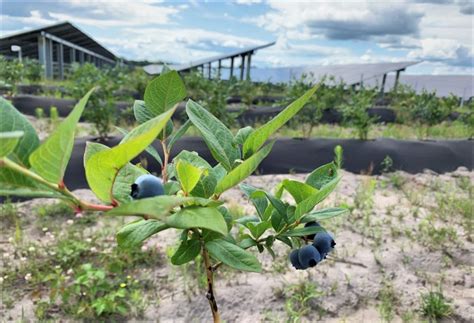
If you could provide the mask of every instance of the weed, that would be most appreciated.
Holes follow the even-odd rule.
[[[449,317],[453,312],[451,304],[447,301],[442,292],[440,288],[438,291],[430,291],[427,293],[421,295],[421,311],[424,316],[431,320],[436,321],[443,318]]]
[[[308,315],[311,311],[311,302],[324,295],[324,292],[320,291],[317,287],[313,281],[301,281],[300,283],[294,284],[289,285],[284,288],[283,293],[286,299],[285,305],[285,309],[287,313],[289,322],[295,322],[299,321],[304,317]]]

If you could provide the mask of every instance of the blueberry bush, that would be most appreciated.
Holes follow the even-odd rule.
[[[273,191],[260,189],[242,182],[257,169],[260,163],[271,151],[273,144],[271,136],[305,106],[317,90],[317,86],[310,89],[269,122],[257,129],[246,127],[234,134],[218,119],[194,101],[188,100],[186,104],[187,122],[175,129],[171,118],[178,104],[187,96],[184,84],[176,71],[167,71],[151,81],[146,88],[143,101],[137,100],[134,105],[134,114],[139,125],[125,135],[119,144],[111,148],[95,142],[88,142],[84,156],[85,173],[90,188],[102,203],[95,204],[82,200],[67,188],[63,180],[67,164],[72,152],[76,126],[94,89],[88,91],[65,120],[41,144],[32,126],[8,101],[0,98],[0,196],[14,196],[55,198],[62,200],[76,212],[103,212],[109,216],[137,216],[136,220],[125,225],[116,233],[119,248],[136,248],[152,236],[166,230],[180,230],[179,246],[171,258],[172,265],[184,265],[201,255],[207,278],[206,294],[215,323],[221,321],[215,293],[214,276],[220,266],[229,266],[237,270],[261,272],[262,267],[257,257],[249,249],[257,249],[259,253],[267,251],[275,258],[273,247],[276,242],[282,242],[292,249],[289,260],[297,270],[313,267],[325,258],[335,245],[334,239],[318,222],[346,213],[346,208],[314,208],[334,190],[341,178],[339,171],[343,153],[340,147],[335,148],[335,160],[312,171],[304,182],[286,179],[279,183]],[[182,150],[171,162],[169,157],[172,147],[191,125],[198,129],[217,164],[212,166],[195,152]],[[238,185],[255,207],[255,214],[233,220],[221,197],[227,190]],[[122,291],[118,290],[116,294],[110,294],[94,301],[95,310],[101,312],[123,310]],[[161,178],[156,177],[140,166],[130,162],[145,151],[158,160],[162,167]],[[104,274],[92,268],[84,268],[84,275],[93,275],[101,280]],[[151,145],[157,139],[164,150],[162,157]],[[282,198],[285,191],[291,199],[291,203]]]

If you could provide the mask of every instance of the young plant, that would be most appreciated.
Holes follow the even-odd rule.
[[[117,232],[118,246],[125,248],[138,246],[153,235],[165,230],[180,230],[179,246],[171,258],[173,265],[184,265],[201,255],[207,279],[207,296],[215,323],[221,320],[215,293],[214,275],[220,266],[226,265],[238,270],[259,272],[263,269],[256,256],[246,249],[255,248],[260,252],[267,251],[274,257],[273,246],[276,241],[280,241],[292,248],[300,247],[315,235],[313,245],[306,246],[323,257],[335,245],[332,236],[326,237],[324,228],[320,225],[309,224],[346,213],[344,208],[313,209],[333,191],[340,180],[341,148],[336,149],[336,160],[318,168],[310,174],[304,182],[285,180],[278,184],[274,193],[241,183],[255,171],[260,163],[270,152],[274,142],[267,142],[270,137],[299,111],[316,92],[317,87],[311,88],[272,120],[258,129],[244,127],[234,136],[224,124],[196,102],[188,100],[186,110],[189,120],[177,130],[170,120],[178,103],[186,97],[185,86],[176,71],[166,71],[148,84],[143,101],[135,101],[134,112],[140,125],[125,135],[121,142],[112,148],[93,142],[87,144],[84,159],[86,178],[91,189],[103,204],[92,204],[82,200],[67,188],[63,180],[66,167],[73,148],[76,125],[93,91],[89,91],[69,115],[41,145],[29,122],[8,102],[0,98],[0,127],[1,131],[0,170],[1,195],[16,195],[34,197],[50,197],[62,199],[77,211],[102,211],[111,216],[137,216],[138,220],[128,223]],[[183,150],[170,162],[170,152],[174,144],[186,131],[191,124],[199,130],[217,164],[213,167],[196,153]],[[235,221],[221,199],[221,195],[238,184],[255,207],[257,216],[244,216]],[[158,179],[130,161],[146,150],[162,164],[162,178]],[[156,139],[162,144],[163,159],[151,145]],[[310,268],[317,263],[301,255],[298,259]],[[288,203],[280,199],[285,190],[292,196],[294,203]]]
[[[362,88],[359,91],[351,93],[348,101],[339,107],[343,117],[343,123],[350,127],[356,128],[359,140],[367,140],[370,129],[378,118],[369,115],[368,109],[372,107],[375,99],[376,93],[375,91]]]

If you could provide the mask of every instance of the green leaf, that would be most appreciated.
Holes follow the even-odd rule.
[[[288,223],[287,212],[287,205],[280,200],[274,197],[274,196],[269,193],[265,192],[265,194],[273,207],[274,207],[277,212],[282,216],[286,223],[287,221]]]
[[[155,234],[168,228],[170,228],[162,222],[156,220],[150,219],[152,220],[138,220],[127,224],[118,231],[116,236],[119,247],[127,248],[131,248],[139,246],[147,239],[151,236]]]
[[[20,138],[24,135],[24,131],[12,131],[8,132],[0,132],[0,157],[4,157],[8,155],[12,152],[13,152],[15,148],[20,140]]]
[[[307,184],[293,180],[284,179],[282,183],[284,189],[290,193],[294,199],[296,203],[298,203],[312,195],[316,194],[318,190],[311,186]]]
[[[255,272],[261,272],[262,270],[261,265],[256,257],[252,254],[246,251],[240,247],[225,240],[219,239],[207,242],[205,246],[212,258],[213,258],[231,267],[239,270]]]
[[[109,150],[98,152],[85,161],[86,177],[90,187],[99,199],[107,203],[111,203],[112,187],[118,172],[124,166],[131,160],[137,156],[151,144],[166,124],[174,112],[174,110],[170,110],[142,124],[130,132],[126,141],[116,146]]]
[[[269,207],[270,215],[271,213],[270,220],[273,227],[277,232],[281,230],[284,226],[287,221],[285,221],[285,219],[284,215],[279,212],[272,207]]]
[[[161,221],[165,222],[167,218],[176,207],[185,205],[186,206],[192,205],[207,206],[217,206],[221,204],[221,202],[195,197],[163,196],[159,196],[137,200],[121,205],[107,212],[108,215],[118,215],[122,216],[135,215],[146,215]]]
[[[136,121],[141,124],[147,121],[152,119],[155,115],[149,111],[145,106],[145,102],[141,100],[135,100],[133,106],[133,110]]]
[[[0,196],[15,196],[35,198],[59,198],[64,197],[58,193],[54,191],[41,190],[40,188],[17,188],[13,186],[5,185],[2,182],[2,186],[0,189]]]
[[[221,163],[227,171],[231,170],[235,160],[240,159],[240,149],[233,145],[233,136],[230,130],[219,120],[213,115],[197,103],[189,99],[186,105],[186,112],[193,125],[198,129],[207,145],[214,159]]]
[[[74,144],[74,139],[76,127],[89,98],[94,89],[91,89],[76,105],[70,114],[60,124],[48,138],[30,155],[29,160],[33,170],[39,175],[50,182],[54,183],[58,183],[62,182],[66,168],[70,158]]]
[[[216,194],[220,194],[232,187],[236,185],[249,176],[256,170],[258,166],[262,161],[270,152],[273,146],[273,142],[264,147],[259,151],[248,159],[244,161],[226,175],[217,185],[215,191]]]
[[[172,108],[186,97],[186,91],[185,86],[179,75],[176,71],[170,71],[160,75],[151,81],[146,88],[144,96],[145,105],[148,110],[155,115],[158,115]]]
[[[168,149],[171,151],[172,148],[176,142],[178,140],[183,136],[192,124],[190,120],[187,120],[179,129],[170,136],[169,135]]]
[[[301,110],[308,101],[314,94],[320,85],[316,85],[299,98],[292,103],[275,117],[270,121],[250,134],[246,140],[243,145],[243,154],[246,159],[253,154],[264,144],[267,139],[287,122],[297,113]]]
[[[307,223],[307,222],[323,220],[331,218],[338,216],[343,215],[349,212],[350,211],[346,208],[327,208],[319,210],[313,211],[303,216],[303,217],[300,222],[303,223]]]
[[[181,265],[193,260],[199,255],[201,248],[201,243],[197,240],[193,239],[191,240],[186,240],[182,242],[174,254],[171,258],[171,263],[174,265]]]
[[[315,206],[326,198],[336,187],[342,176],[338,176],[321,188],[316,194],[312,195],[299,203],[296,208],[295,215],[296,219],[300,219],[303,215],[311,211]]]
[[[255,129],[250,126],[246,126],[246,127],[239,129],[234,139],[234,143],[238,145],[242,145],[245,142],[249,135],[255,131]]]
[[[0,96],[0,132],[23,131],[24,134],[9,157],[15,162],[28,168],[30,166],[29,159],[29,155],[38,147],[40,142],[35,130],[28,120],[14,107],[6,100]]]
[[[202,228],[217,232],[227,236],[227,225],[222,214],[215,207],[201,207],[193,206],[184,208],[168,217],[165,222],[171,227],[181,229]]]
[[[147,152],[161,165],[159,166],[163,166],[163,163],[161,157],[156,149],[151,145],[144,150]],[[126,136],[130,133],[128,131],[120,127],[116,127],[118,126],[114,127],[125,136]],[[123,142],[126,138],[127,137],[124,137],[121,142]]]
[[[128,162],[126,165],[122,167],[118,173],[114,182],[112,193],[113,197],[118,201],[122,203],[128,202],[132,200],[131,193],[131,184],[140,176],[149,172]],[[84,156],[84,160],[86,164],[88,160],[93,154],[106,150],[112,149],[102,144],[91,142],[87,142],[85,151]]]
[[[266,211],[268,205],[268,201],[265,195],[256,197],[256,196],[252,194],[257,191],[261,191],[263,193],[265,192],[250,185],[243,183],[239,185],[239,187],[250,200],[253,204],[257,211],[257,212],[262,220],[266,220],[265,215],[264,217],[265,209]]]
[[[184,192],[188,193],[192,191],[198,182],[201,177],[203,173],[203,169],[199,168],[184,160],[178,160],[176,167],[176,171],[178,179]]]
[[[322,187],[328,183],[332,180],[337,177],[338,173],[338,169],[334,162],[332,162],[321,166],[309,174],[305,182],[309,185],[319,190]]]
[[[252,234],[252,236],[256,239],[260,238],[260,236],[264,234],[266,230],[272,227],[271,223],[267,221],[263,221],[265,222],[260,222],[258,223],[254,222],[250,222],[246,223],[246,227],[249,229]]]
[[[282,236],[287,237],[298,237],[315,234],[319,232],[325,232],[324,228],[323,228],[319,226],[312,226],[308,227],[298,228],[291,230],[287,231],[282,234]]]
[[[208,198],[213,194],[216,186],[219,181],[226,175],[226,171],[222,165],[219,164],[207,171],[207,175],[206,175],[198,182],[196,186],[191,193],[194,196],[198,196]]]

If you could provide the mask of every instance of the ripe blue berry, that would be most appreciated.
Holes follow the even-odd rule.
[[[303,269],[299,261],[298,255],[299,253],[299,249],[296,249],[292,251],[289,256],[291,264],[293,265],[295,269]]]
[[[157,196],[164,195],[164,188],[161,179],[157,177],[150,174],[140,175],[136,180],[135,183],[131,185],[131,196],[135,199],[139,199]]]
[[[310,221],[312,222],[307,222],[304,227],[310,227],[315,226],[320,227],[320,224],[319,223],[315,221]],[[315,234],[311,234],[306,236],[306,239],[311,240],[313,240],[315,236]]]
[[[329,233],[325,232],[320,232],[318,233],[317,233],[314,239],[313,245],[320,253],[323,258],[325,258],[329,252],[333,249],[336,244],[333,238]]]
[[[302,269],[306,269],[309,267],[313,267],[317,265],[317,263],[321,261],[321,256],[318,250],[312,245],[307,245],[305,246],[299,250],[298,257],[299,263],[301,264],[302,268]]]

